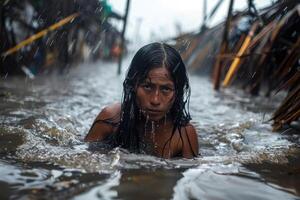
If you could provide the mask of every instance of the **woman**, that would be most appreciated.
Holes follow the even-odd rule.
[[[105,107],[96,118],[85,140],[89,142],[100,141],[107,141],[114,146],[119,146],[134,152],[150,154],[165,158],[178,157],[192,158],[198,155],[198,140],[195,128],[189,122],[191,119],[188,109],[188,105],[190,94],[190,90],[189,83],[185,66],[178,52],[169,45],[160,43],[151,43],[141,48],[133,58],[123,84],[123,97],[122,102]]]

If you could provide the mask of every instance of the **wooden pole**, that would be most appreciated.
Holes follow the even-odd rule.
[[[121,74],[122,58],[124,46],[125,37],[125,33],[127,24],[128,13],[129,11],[130,0],[127,0],[126,8],[125,13],[124,19],[123,28],[121,36],[121,43],[120,47],[121,49],[119,58],[118,67],[118,72],[117,72],[119,76]]]
[[[202,32],[205,28],[206,30],[206,26],[207,12],[207,0],[204,0],[203,3],[203,19],[201,29]]]
[[[228,45],[228,35],[230,24],[232,13],[233,6],[234,0],[230,0],[230,2],[227,17],[225,24],[222,41],[221,44],[220,49],[220,53],[218,54],[222,55],[227,51]],[[219,90],[220,84],[220,80],[222,64],[221,58],[219,55],[216,59],[215,65],[214,68],[214,88],[215,90]]]
[[[210,13],[206,20],[208,20],[212,18],[220,6],[224,1],[223,0],[219,0],[219,2],[218,2]]]

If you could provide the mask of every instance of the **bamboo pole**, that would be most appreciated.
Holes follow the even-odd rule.
[[[237,54],[237,57],[235,57],[230,67],[228,72],[227,73],[223,82],[222,86],[227,87],[232,79],[233,76],[237,70],[239,66],[240,60],[241,60],[240,58],[245,52],[250,43],[256,29],[258,25],[258,23],[255,23],[252,27],[247,36],[240,49]]]
[[[127,23],[128,14],[129,10],[130,0],[127,0],[126,8],[125,13],[124,19],[123,28],[121,36],[121,44],[120,49],[121,49],[119,58],[118,67],[118,74],[119,76],[121,72],[122,62],[122,58],[124,51],[124,46],[125,34]]]
[[[271,21],[268,25],[264,26],[264,28],[254,37],[253,38],[250,44],[249,45],[249,49],[251,49],[260,42],[263,37],[265,37],[266,34],[271,32],[274,28],[276,23],[274,22],[276,21]]]
[[[78,14],[80,13],[75,13],[63,19],[47,28],[37,33],[22,41],[20,43],[4,52],[0,55],[3,57],[5,57],[16,52],[25,46],[29,45],[30,44],[36,40],[44,36],[49,32],[55,30],[73,20],[80,15]]]

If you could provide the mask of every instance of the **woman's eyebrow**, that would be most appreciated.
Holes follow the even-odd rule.
[[[141,83],[152,83],[150,78],[145,78],[147,79],[142,80]]]
[[[151,78],[147,77],[149,78],[143,79],[145,80],[140,81],[140,84],[146,83],[149,84],[153,84],[153,81],[152,83]],[[162,84],[160,85],[167,86],[175,87],[175,85],[171,80],[167,82],[168,83]]]
[[[163,84],[160,86],[164,86],[173,88],[174,86],[174,84],[172,83],[165,83],[167,84]]]

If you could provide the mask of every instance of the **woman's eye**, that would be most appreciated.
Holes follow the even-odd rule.
[[[173,89],[168,87],[162,87],[161,91],[162,89],[162,92],[168,93],[173,91]]]
[[[141,86],[146,90],[151,90],[151,86],[147,84]]]

